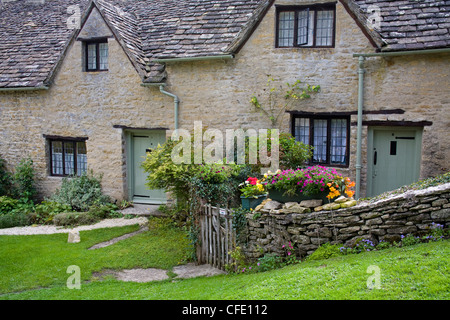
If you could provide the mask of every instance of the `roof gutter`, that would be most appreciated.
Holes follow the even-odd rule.
[[[157,59],[153,59],[151,62],[157,63],[161,63],[165,64],[169,63],[186,62],[204,61],[219,60],[230,60],[234,58],[234,55],[230,54],[226,55],[207,56],[191,57],[171,58],[164,59],[166,58]]]
[[[443,48],[439,49],[432,49],[409,51],[380,52],[374,53],[357,53],[353,54],[353,57],[358,58],[358,106],[357,136],[357,152],[356,173],[356,178],[355,185],[356,183],[355,197],[360,199],[361,181],[362,157],[362,121],[364,106],[364,75],[366,71],[364,68],[364,62],[366,58],[373,57],[393,57],[400,56],[421,55],[445,53],[450,53],[450,48]]]
[[[32,91],[45,90],[49,90],[49,87],[47,86],[40,86],[36,87],[12,87],[0,88],[0,92],[15,92]]]
[[[166,85],[166,83],[142,83],[141,86],[146,87],[159,87],[161,93],[171,97],[174,99],[174,128],[176,132],[178,129],[178,124],[179,106],[180,100],[177,95],[171,93],[166,91],[164,88]]]

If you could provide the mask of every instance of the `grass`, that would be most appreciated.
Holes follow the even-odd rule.
[[[70,275],[66,273],[68,266],[75,265],[80,267],[82,281],[90,280],[93,272],[99,272],[105,269],[123,269],[136,267],[147,268],[160,268],[169,270],[174,266],[185,259],[189,243],[182,231],[161,223],[157,220],[151,220],[149,227],[149,231],[119,242],[111,246],[94,250],[86,250],[95,244],[138,230],[138,225],[115,228],[107,228],[80,232],[81,242],[73,244],[67,243],[67,234],[16,236],[0,236],[0,294],[14,292],[43,287],[59,286],[66,283],[67,279]]]
[[[133,230],[136,227],[118,228],[81,232],[82,243],[69,245],[65,235],[39,236],[0,236],[0,287],[3,293],[0,299],[15,300],[29,299],[34,300],[177,300],[317,300],[448,300],[450,296],[450,244],[449,240],[418,244],[411,246],[341,256],[329,259],[309,261],[266,272],[247,274],[235,274],[180,280],[169,280],[146,283],[121,282],[111,277],[104,280],[92,279],[92,272],[104,269],[119,269],[135,267],[153,267],[170,269],[187,255],[187,241],[182,231],[160,224],[153,224],[150,231],[123,241],[107,248],[91,251],[85,250],[93,244]],[[66,288],[66,267],[73,264],[80,266],[83,280],[80,290]],[[366,271],[373,265],[380,267],[380,289],[368,289],[367,281],[372,274]]]

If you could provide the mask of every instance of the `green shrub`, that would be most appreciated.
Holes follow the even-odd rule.
[[[15,210],[19,201],[10,197],[6,196],[1,196],[0,199],[0,214],[8,214]]]
[[[34,211],[30,216],[31,218],[31,222],[37,224],[44,224],[52,222],[55,215],[62,212],[66,212],[72,210],[71,206],[53,201],[46,200],[35,206]]]
[[[376,245],[376,249],[378,250],[382,250],[390,248],[393,245],[390,242],[382,240],[383,241],[381,241]]]
[[[118,210],[118,206],[114,204],[110,203],[108,204],[99,205],[97,204],[93,205],[89,208],[88,213],[95,217],[99,219],[113,218],[122,216],[123,215],[116,210]]]
[[[317,249],[310,255],[307,258],[307,260],[316,260],[327,259],[341,255],[342,255],[341,250],[341,245],[336,244],[334,245],[329,244],[331,243],[326,243],[322,245]]]
[[[270,253],[266,254],[262,257],[258,259],[257,264],[257,271],[263,272],[279,268],[283,266],[284,266],[282,257],[274,253]]]
[[[283,169],[295,169],[304,167],[308,160],[312,157],[313,151],[312,147],[301,142],[296,141],[295,137],[290,134],[284,133],[280,133],[280,167]]]
[[[35,181],[34,183],[35,175],[35,171],[33,167],[33,163],[32,159],[28,158],[26,159],[22,159],[15,169],[14,180],[16,188],[15,192],[17,197],[22,199],[23,202],[31,202],[36,194]]]
[[[199,166],[195,164],[178,164],[172,161],[172,152],[174,148],[178,143],[177,141],[169,140],[162,145],[160,145],[148,155],[142,165],[144,171],[148,174],[147,181],[147,187],[151,189],[163,189],[174,194],[177,199],[188,201],[186,189],[188,180],[199,170]]]
[[[68,177],[63,178],[61,187],[50,199],[50,200],[61,204],[70,206],[74,211],[87,211],[93,204],[100,205],[111,203],[111,198],[102,193],[101,184],[101,176],[97,177],[91,172],[89,173],[84,173],[82,176]]]
[[[87,225],[95,223],[101,220],[101,219],[89,212],[65,212],[57,214],[53,218],[53,223],[58,226],[68,226]]]
[[[242,251],[240,246],[237,246],[235,249],[229,252],[231,259],[232,262],[226,265],[225,268],[227,272],[239,273],[246,269],[247,264],[246,262],[246,258]]]
[[[0,228],[8,228],[22,226],[26,226],[30,224],[29,217],[26,213],[20,212],[9,212],[11,213],[4,214],[0,214]]]
[[[417,236],[413,236],[415,235],[408,234],[407,236],[401,235],[401,245],[404,246],[409,246],[417,244],[421,242],[420,238]]]
[[[0,156],[0,196],[11,195],[12,191],[13,182],[13,178],[11,174],[7,171],[6,166],[6,162]]]

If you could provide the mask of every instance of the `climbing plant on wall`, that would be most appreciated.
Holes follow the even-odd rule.
[[[292,83],[288,82],[284,83],[279,79],[275,79],[269,75],[267,82],[267,86],[261,93],[252,95],[250,102],[254,108],[269,119],[274,129],[275,128],[279,128],[280,120],[282,116],[290,106],[301,100],[310,99],[311,95],[320,91],[320,85],[312,85],[303,83],[300,79]]]

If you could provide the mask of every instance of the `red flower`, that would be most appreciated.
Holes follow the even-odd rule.
[[[256,185],[257,184],[257,180],[258,180],[255,176],[255,178],[250,177],[246,180],[252,185]]]

